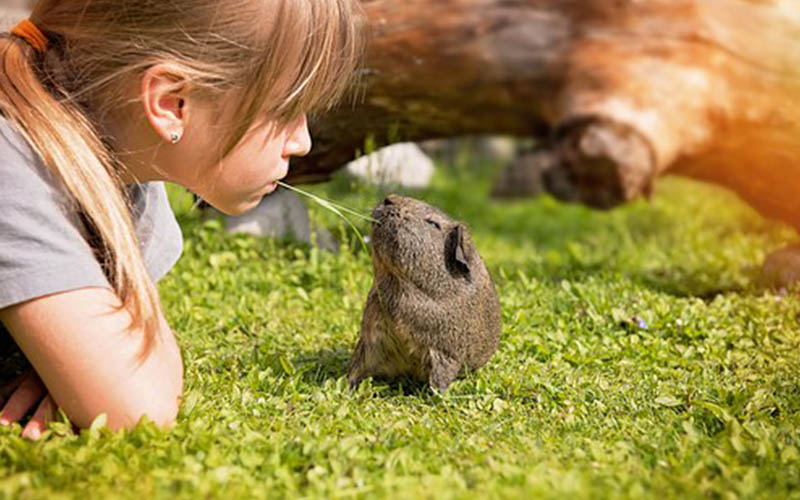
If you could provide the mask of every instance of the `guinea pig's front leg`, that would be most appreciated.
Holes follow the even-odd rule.
[[[364,311],[359,340],[351,358],[348,370],[348,378],[351,388],[357,387],[363,379],[377,375],[384,358],[380,343],[385,334],[381,327],[383,321],[380,308],[374,286],[371,291]]]
[[[372,375],[371,371],[369,370],[366,349],[362,338],[358,342],[351,359],[350,365],[348,369],[348,379],[351,389],[355,389],[360,383],[364,379]]]
[[[461,362],[451,357],[439,350],[432,348],[429,351],[431,367],[429,378],[429,383],[432,388],[436,388],[442,393],[446,392],[450,384],[455,380],[461,369]]]

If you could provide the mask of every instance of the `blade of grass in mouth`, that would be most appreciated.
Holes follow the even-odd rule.
[[[329,210],[344,220],[357,235],[363,250],[369,254],[365,239],[362,234],[349,218],[347,218],[342,212],[345,212],[364,220],[379,224],[379,221],[371,217],[366,216],[346,207],[336,204],[318,196],[277,180],[277,184],[289,190],[308,197],[321,206]]]
[[[277,181],[277,184],[287,189],[306,196],[310,198],[323,207],[330,209],[336,213],[339,211],[344,212],[364,220],[375,223],[380,223],[376,219],[362,214],[346,207],[330,201],[285,183],[281,181]]]

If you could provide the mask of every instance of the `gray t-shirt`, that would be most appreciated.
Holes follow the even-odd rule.
[[[64,190],[18,132],[0,116],[0,309],[35,298],[85,287],[111,287],[86,238],[86,230],[77,213],[72,209]],[[164,184],[153,182],[130,185],[134,207],[134,221],[147,268],[153,280],[159,280],[172,268],[182,252],[182,238],[180,229],[169,205]],[[8,334],[0,324],[0,340]]]

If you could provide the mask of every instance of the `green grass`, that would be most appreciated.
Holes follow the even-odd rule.
[[[549,198],[504,203],[487,200],[491,168],[441,168],[431,189],[415,194],[467,222],[499,289],[504,323],[499,351],[484,369],[458,380],[442,398],[415,384],[368,381],[353,393],[347,389],[344,374],[372,277],[369,258],[346,227],[331,214],[312,207],[313,221],[330,227],[344,244],[336,256],[301,245],[224,234],[218,221],[205,221],[176,190],[172,196],[187,239],[184,258],[160,285],[169,319],[182,345],[186,369],[185,399],[177,428],[166,434],[147,424],[131,432],[113,434],[99,428],[76,435],[59,423],[45,441],[33,445],[19,438],[19,428],[0,430],[0,498],[99,496],[149,497],[459,498],[800,497],[800,306],[797,297],[770,291],[758,283],[758,268],[764,256],[796,237],[789,229],[762,219],[727,192],[686,181],[663,179],[652,202],[637,202],[608,213],[560,204]],[[382,197],[379,191],[341,178],[312,191],[366,212]]]

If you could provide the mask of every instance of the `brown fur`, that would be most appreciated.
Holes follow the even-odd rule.
[[[400,377],[409,376],[429,382],[431,386],[443,392],[463,369],[477,369],[488,361],[497,348],[501,325],[499,300],[493,282],[473,243],[466,227],[435,208],[414,199],[391,195],[373,210],[375,222],[372,239],[374,282],[365,306],[360,339],[351,360],[348,375],[351,386],[356,386],[365,378],[372,376]]]

